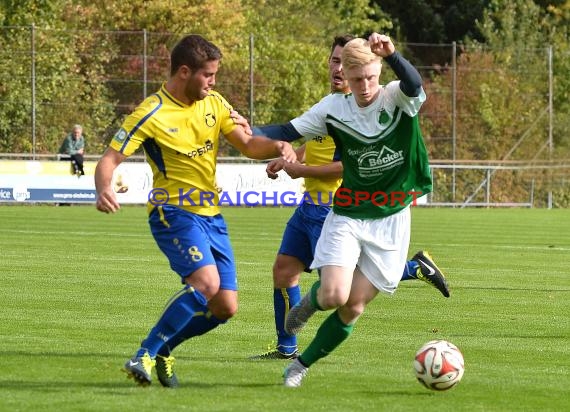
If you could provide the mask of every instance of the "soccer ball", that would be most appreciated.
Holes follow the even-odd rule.
[[[423,345],[417,352],[415,356],[414,363],[415,375],[419,382],[429,389],[439,391],[444,391],[450,389],[459,383],[463,376],[464,372],[464,359],[462,354],[458,348],[450,342],[443,340],[433,340]]]

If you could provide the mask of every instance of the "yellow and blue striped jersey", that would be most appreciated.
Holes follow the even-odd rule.
[[[229,134],[236,126],[230,117],[231,105],[218,93],[211,90],[206,98],[196,101],[190,105],[184,104],[167,92],[164,83],[159,91],[145,99],[125,120],[109,146],[127,156],[131,155],[142,145],[153,173],[153,195],[155,200],[151,202],[151,193],[147,205],[149,213],[157,203],[175,205],[196,214],[207,216],[213,216],[219,213],[218,194],[215,184],[216,164],[220,133]]]
[[[317,166],[329,164],[334,161],[334,155],[336,146],[332,137],[328,136],[316,136],[306,142],[305,155],[305,164],[309,166]],[[305,186],[305,193],[309,195],[314,204],[328,205],[332,205],[332,197],[342,182],[342,178],[327,179],[306,177],[304,180]]]

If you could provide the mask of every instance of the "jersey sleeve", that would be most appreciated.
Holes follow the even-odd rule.
[[[153,135],[151,128],[151,122],[147,122],[157,110],[159,110],[162,104],[159,96],[153,94],[140,104],[131,114],[126,117],[121,126],[114,136],[109,146],[126,156],[132,155],[141,145],[146,139]]]
[[[300,116],[294,119],[290,122],[300,135],[305,137],[306,141],[317,136],[323,136],[327,135],[327,131],[325,121],[332,99],[336,95],[329,95],[314,105],[307,111]]]
[[[274,140],[280,140],[290,142],[300,139],[302,137],[291,123],[289,122],[285,124],[273,125],[269,125],[254,127],[252,129],[254,135],[259,135],[267,137]]]
[[[417,97],[410,97],[405,94],[400,88],[399,81],[392,81],[384,87],[391,104],[395,106],[399,107],[407,114],[411,117],[417,116],[422,105],[426,99],[426,95],[422,87],[420,93]]]

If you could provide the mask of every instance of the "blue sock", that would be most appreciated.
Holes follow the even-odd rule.
[[[210,313],[205,305],[202,311],[197,311],[187,325],[163,345],[158,351],[158,355],[167,357],[179,345],[185,341],[193,337],[205,334],[207,332],[215,328],[219,325],[227,322],[227,320],[220,320]]]
[[[155,326],[153,327],[137,353],[137,357],[141,356],[147,351],[152,359],[155,357],[158,351],[166,342],[187,325],[195,313],[205,306],[207,302],[205,298],[200,292],[195,290],[191,286],[187,285],[180,291],[175,294],[167,304],[165,310]]]
[[[403,272],[401,280],[403,281],[408,280],[417,279],[416,274],[418,267],[419,269],[419,265],[416,261],[412,260],[408,260],[410,261],[407,261]]]
[[[275,322],[277,334],[277,348],[281,353],[288,354],[293,353],[297,348],[297,336],[287,334],[284,329],[286,317],[290,309],[301,300],[301,296],[300,285],[287,288],[278,288],[274,289],[274,306]]]

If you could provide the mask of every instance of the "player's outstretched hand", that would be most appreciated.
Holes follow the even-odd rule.
[[[383,58],[387,57],[391,55],[395,52],[395,47],[392,41],[389,36],[376,33],[372,33],[369,37],[368,41],[370,45],[371,51],[377,55]]]

